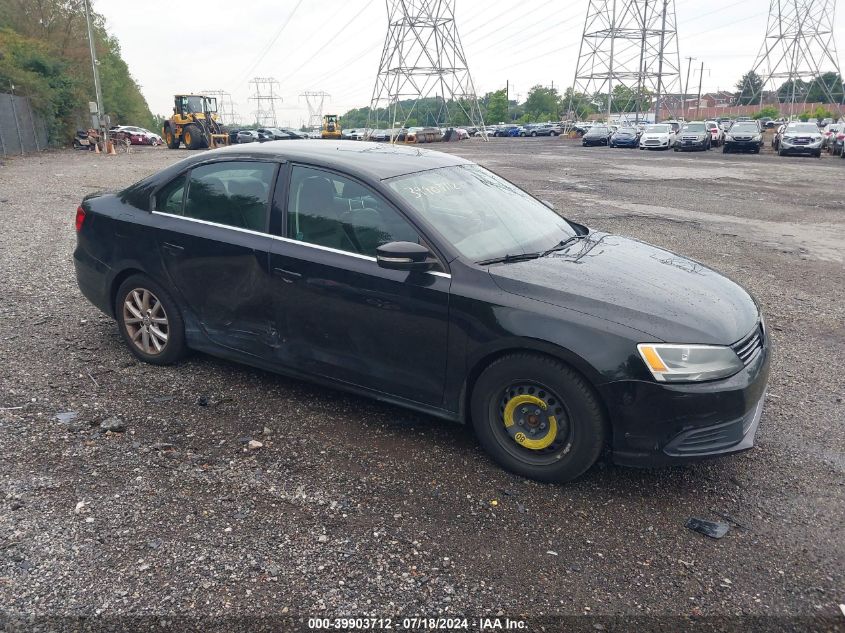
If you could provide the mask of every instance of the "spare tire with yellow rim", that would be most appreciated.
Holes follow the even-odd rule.
[[[481,374],[473,387],[471,398],[471,415],[476,434],[483,447],[500,465],[520,475],[546,482],[565,482],[576,478],[590,468],[598,458],[606,442],[608,425],[597,394],[584,377],[566,364],[545,355],[526,353],[506,356],[496,360]]]

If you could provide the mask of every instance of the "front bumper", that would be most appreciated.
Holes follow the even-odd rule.
[[[681,151],[690,150],[706,150],[709,145],[708,139],[704,138],[706,139],[699,141],[689,140],[691,141],[683,140],[683,139],[676,142],[675,146]]]
[[[667,149],[671,146],[671,142],[668,140],[664,141],[652,139],[645,140],[640,140],[640,148],[651,149]]]
[[[753,447],[762,412],[771,359],[771,344],[766,332],[762,346],[741,372],[723,380],[702,383],[672,384],[630,380],[609,383],[599,388],[609,412],[613,428],[612,457],[615,463],[628,466],[649,467],[700,460],[748,450]]]
[[[759,151],[762,147],[762,141],[745,140],[741,141],[733,140],[731,141],[725,140],[723,147],[729,151]]]
[[[636,138],[632,138],[630,139],[612,139],[610,144],[616,147],[627,147],[634,148],[638,146],[639,142]]]
[[[780,143],[780,148],[783,153],[810,154],[814,154],[821,151],[822,145],[822,141],[809,144],[794,144],[782,139]]]

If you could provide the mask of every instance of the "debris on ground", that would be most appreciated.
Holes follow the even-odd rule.
[[[125,431],[125,424],[121,419],[116,417],[112,417],[105,420],[101,422],[99,426],[103,431],[115,433],[120,433]]]
[[[713,522],[693,517],[685,522],[685,527],[704,535],[714,539],[720,539],[726,535],[730,528],[727,523],[717,522]]]

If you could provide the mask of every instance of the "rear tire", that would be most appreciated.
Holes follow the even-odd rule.
[[[187,149],[192,150],[200,149],[203,145],[203,135],[201,130],[197,124],[188,124],[183,129],[183,140]]]
[[[581,375],[565,364],[544,356],[526,353],[506,356],[495,361],[483,372],[474,385],[471,398],[471,410],[473,425],[480,443],[491,457],[504,468],[522,476],[545,482],[568,482],[578,477],[591,467],[599,457],[608,436],[607,424],[600,401],[592,388]]]
[[[166,144],[169,149],[178,149],[180,145],[180,140],[171,127],[168,126],[164,132],[164,139]]]
[[[120,334],[133,354],[142,361],[158,365],[174,364],[186,354],[184,323],[177,304],[166,289],[145,275],[137,274],[129,277],[120,286],[115,297],[114,308]]]

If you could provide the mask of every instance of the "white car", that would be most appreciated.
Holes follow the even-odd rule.
[[[721,145],[724,141],[725,134],[723,129],[719,126],[717,122],[710,120],[706,121],[706,125],[711,134],[711,142],[713,147],[717,147]]]
[[[647,126],[640,138],[639,148],[642,150],[647,149],[660,149],[667,150],[674,146],[676,138],[676,134],[673,127],[668,124],[655,124]]]
[[[779,156],[785,156],[791,154],[808,154],[818,158],[821,157],[823,141],[823,136],[816,123],[789,122],[783,132],[778,149]]]

